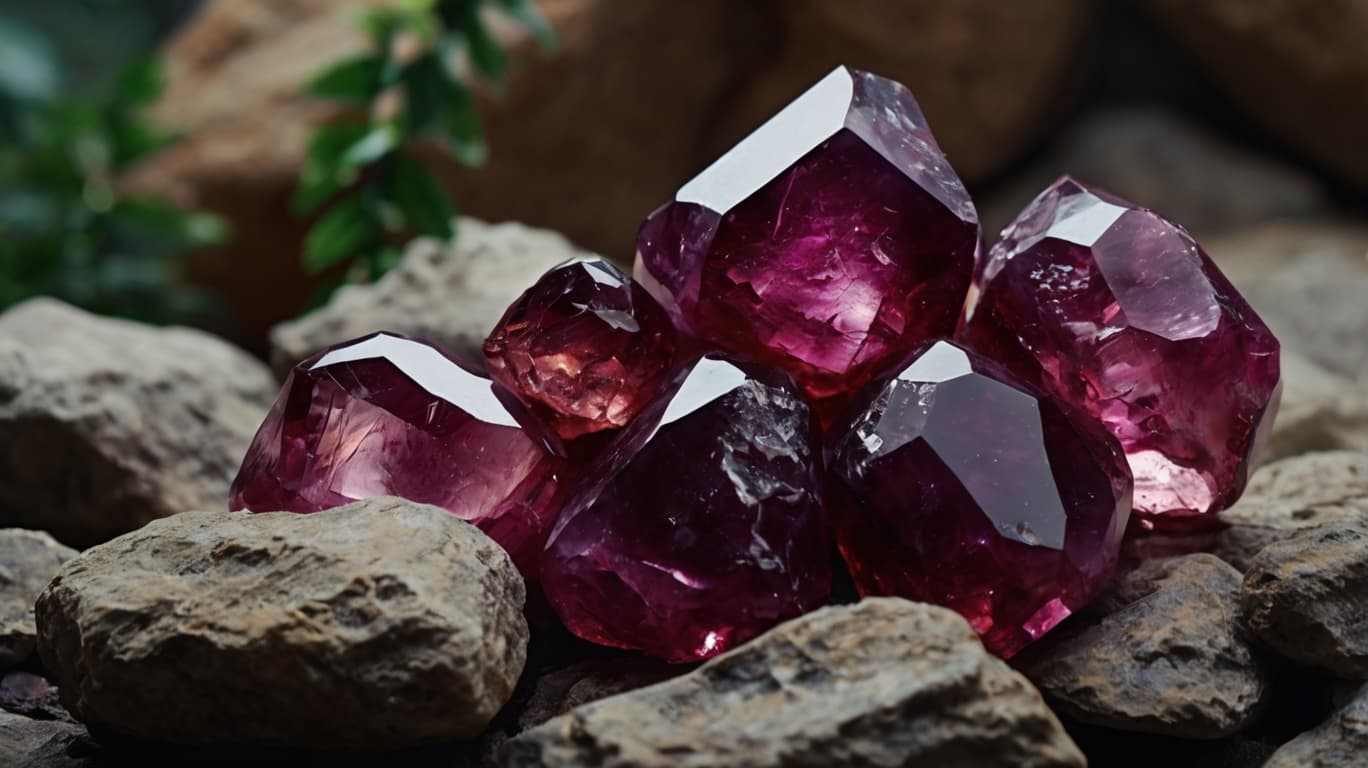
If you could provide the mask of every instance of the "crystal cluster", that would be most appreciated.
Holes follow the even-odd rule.
[[[1065,401],[1081,404],[1121,440],[1135,476],[1135,510],[1147,526],[1178,528],[1214,524],[1214,513],[1230,505],[1241,493],[1262,431],[1269,429],[1279,393],[1279,345],[1273,335],[1187,232],[1154,213],[1064,177],[1047,189],[1008,227],[985,261],[960,338]]]
[[[384,333],[332,347],[298,366],[258,434],[232,489],[233,508],[308,512],[383,493],[434,503],[479,526],[510,551],[568,629],[586,639],[679,662],[705,659],[827,601],[836,545],[860,592],[937,602],[963,613],[996,653],[1011,656],[1093,598],[1113,575],[1133,502],[1144,527],[1203,526],[1238,496],[1277,405],[1278,342],[1186,233],[1156,214],[1065,179],[1050,187],[983,256],[975,210],[905,87],[866,73],[838,68],[681,189],[640,228],[633,280],[600,258],[568,262],[546,273],[509,308],[484,345],[485,377],[424,342]]]

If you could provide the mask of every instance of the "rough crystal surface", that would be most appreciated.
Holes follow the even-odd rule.
[[[848,417],[836,426],[830,470],[833,512],[839,544],[858,589],[864,595],[893,595],[945,605],[964,615],[992,650],[1006,658],[1045,633],[1097,594],[1113,573],[1131,507],[1131,477],[1118,442],[1084,413],[1068,411],[993,363],[944,340],[924,348],[890,380],[869,385]]]
[[[935,142],[913,97],[902,85],[864,72],[838,68],[678,191],[674,200],[651,214],[639,233],[635,276],[659,299],[682,330],[741,357],[785,368],[794,375],[826,422],[841,408],[847,396],[920,343],[952,332],[967,290],[979,238],[978,218],[966,191]]]
[[[542,561],[543,584],[549,601],[569,629],[585,639],[607,645],[636,649],[678,663],[714,656],[782,621],[822,605],[830,592],[829,544],[820,498],[820,448],[815,420],[794,384],[785,375],[708,357],[684,368],[610,448],[586,484],[567,505],[548,542]]]
[[[1004,232],[983,263],[959,338],[1065,401],[1083,405],[1120,439],[1135,475],[1135,510],[1146,527],[1174,528],[1215,525],[1215,513],[1238,499],[1263,436],[1271,427],[1279,392],[1279,345],[1271,332],[1187,233],[1159,215],[1064,177],[1042,193]]]
[[[333,347],[297,365],[251,445],[231,491],[230,509],[310,513],[374,496],[397,496],[442,507],[475,525],[504,547],[528,576],[569,483],[567,464],[547,451],[543,443],[523,428],[496,394],[491,380],[470,372],[433,345],[382,332]]]
[[[547,272],[509,308],[482,347],[490,376],[516,395],[520,401],[565,440],[625,426],[653,396],[670,370],[676,346],[676,333],[667,315],[650,295],[611,264],[599,258],[571,260]]]

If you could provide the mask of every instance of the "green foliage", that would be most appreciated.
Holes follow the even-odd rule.
[[[223,223],[210,216],[182,211],[166,203],[122,194],[114,183],[119,173],[136,161],[165,146],[171,139],[146,123],[140,112],[160,95],[162,74],[155,61],[139,61],[120,74],[108,98],[82,99],[63,96],[60,60],[44,36],[16,20],[0,15],[0,309],[36,294],[52,295],[93,310],[157,322],[181,321],[201,313],[208,305],[205,295],[177,281],[178,257],[191,249],[222,242],[227,234]]]
[[[509,62],[481,16],[490,7],[523,23],[548,50],[555,44],[550,29],[527,0],[400,0],[394,6],[365,13],[360,22],[372,43],[369,52],[333,64],[306,86],[311,96],[356,108],[363,114],[323,125],[313,136],[292,204],[295,214],[315,217],[304,248],[303,265],[312,272],[344,269],[347,280],[375,280],[398,260],[397,242],[411,234],[451,238],[456,207],[431,172],[414,157],[420,143],[441,147],[467,167],[484,163],[487,148],[469,84],[455,69],[467,62],[473,77],[497,88],[502,87]],[[401,106],[386,110],[386,102]]]

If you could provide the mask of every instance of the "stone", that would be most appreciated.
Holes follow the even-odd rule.
[[[442,507],[460,519],[474,523],[505,548],[527,575],[535,574],[535,561],[570,483],[568,463],[549,452],[540,433],[529,432],[500,398],[492,381],[465,368],[438,347],[415,339],[382,332],[329,348],[297,366],[253,441],[232,488],[229,505],[232,510],[314,512],[371,497],[392,495]]]
[[[430,340],[469,360],[479,359],[481,345],[497,319],[513,301],[545,271],[569,259],[588,256],[558,234],[513,223],[491,224],[468,218],[458,220],[458,237],[453,245],[429,239],[417,239],[407,247],[398,266],[374,283],[342,286],[323,307],[270,329],[271,363],[282,380],[297,363],[331,345],[379,331],[388,331]]]
[[[1330,221],[1314,222],[1277,222],[1206,241],[1212,258],[1287,347],[1329,371],[1359,382],[1368,376],[1368,336],[1362,332],[1368,325],[1368,303],[1362,300],[1368,293],[1368,230],[1361,221]]]
[[[579,707],[608,697],[653,685],[678,676],[685,671],[680,667],[644,657],[596,659],[576,663],[547,673],[538,677],[532,692],[518,718],[518,731],[530,729]]]
[[[73,718],[61,706],[57,690],[44,678],[34,673],[21,670],[15,670],[4,674],[0,679],[0,709],[8,712],[38,719],[59,720],[74,722]]]
[[[1363,620],[1368,613],[1368,521],[1360,520],[1307,529],[1269,544],[1252,560],[1244,580],[1241,604],[1245,625],[1264,644],[1292,661],[1325,669],[1341,677],[1357,680],[1368,680],[1368,624]]]
[[[679,678],[580,707],[510,740],[504,752],[505,766],[596,766],[604,768],[860,765],[931,765],[955,768],[1006,766],[1084,766],[1084,759],[1038,694],[1023,677],[987,653],[964,620],[949,610],[895,599],[869,599],[857,604],[824,608],[787,623]]]
[[[1316,4],[1313,13],[1299,0],[1264,0],[1255,4],[1236,0],[1217,0],[1195,4],[1174,0],[1146,0],[1142,4],[1191,55],[1204,71],[1254,123],[1339,178],[1358,184],[1368,182],[1368,149],[1361,138],[1368,133],[1368,104],[1355,96],[1368,90],[1368,63],[1362,55],[1362,41],[1368,34],[1368,7],[1354,0],[1330,0]]]
[[[1061,130],[1052,143],[1054,148],[980,202],[979,209],[986,232],[998,232],[1044,188],[1065,172],[1145,207],[1157,210],[1200,238],[1258,227],[1271,220],[1303,219],[1320,215],[1333,208],[1327,191],[1314,174],[1294,164],[1248,149],[1175,113],[1154,107],[1125,107],[1085,114]]]
[[[35,647],[36,633],[33,616],[33,605],[39,593],[65,561],[75,556],[77,552],[58,543],[46,533],[21,529],[0,529],[0,671],[20,663],[31,655]]]
[[[38,600],[39,652],[57,682],[63,704],[86,725],[151,741],[178,744],[256,744],[332,750],[384,750],[470,738],[480,733],[510,696],[524,663],[529,630],[523,617],[524,585],[508,557],[492,540],[440,508],[389,498],[377,498],[314,514],[191,512],[165,519],[90,550],[69,563]]]
[[[1219,739],[1244,730],[1260,713],[1271,688],[1257,656],[1236,620],[1242,577],[1232,566],[1209,554],[1194,554],[1147,563],[1120,578],[1108,596],[1098,601],[1100,610],[1086,611],[1059,629],[1059,633],[1019,657],[1019,667],[1039,688],[1056,710],[1075,719],[1109,728],[1193,739]]]
[[[935,342],[907,361],[889,381],[870,385],[848,417],[832,430],[829,501],[840,548],[859,592],[865,595],[892,595],[944,605],[963,614],[993,652],[1008,658],[1093,599],[1113,576],[1130,509],[1131,478],[1118,442],[1084,414],[1063,408],[996,365],[949,342]]]
[[[1062,400],[1082,406],[1116,435],[1126,452],[1135,478],[1135,512],[1142,527],[1168,530],[1214,527],[1215,513],[1237,500],[1276,411],[1279,382],[1279,346],[1276,338],[1185,230],[1152,212],[1063,176],[1033,201],[1005,231],[980,269],[958,338]]]
[[[1368,522],[1368,454],[1338,451],[1311,453],[1282,460],[1263,467],[1252,479],[1244,497],[1220,516],[1226,527],[1218,532],[1213,552],[1242,571],[1248,571],[1257,554],[1266,547],[1307,529],[1358,521]]]
[[[269,406],[277,387],[269,371],[250,355],[206,333],[182,328],[157,328],[127,321],[100,318],[51,299],[40,298],[23,302],[0,315],[0,526],[45,530],[66,545],[81,547],[109,539],[151,521],[186,509],[219,507],[225,497],[235,468],[251,439],[251,431]]]
[[[1348,703],[1323,724],[1298,736],[1277,750],[1264,764],[1264,768],[1355,768],[1363,765],[1364,755],[1368,754],[1368,685],[1359,689]]]
[[[669,318],[648,293],[606,260],[596,258],[571,260],[547,272],[509,307],[482,347],[487,371],[564,440],[623,427],[635,417],[658,390],[672,368],[678,339]]]
[[[790,378],[780,373],[738,365],[724,359],[707,357],[683,368],[635,422],[615,440],[561,513],[541,558],[542,585],[553,609],[572,633],[598,644],[634,649],[671,662],[689,662],[717,655],[787,619],[824,605],[831,589],[830,544],[821,502],[821,448],[814,416]]]
[[[0,711],[0,764],[17,768],[44,768],[63,764],[56,761],[51,762],[37,761],[37,757],[43,754],[48,744],[85,737],[85,728],[73,723],[60,721],[37,719]]]
[[[1328,370],[1301,356],[1284,350],[1281,357],[1283,390],[1276,420],[1268,439],[1264,459],[1270,461],[1312,452],[1337,451],[1368,452],[1368,391],[1356,385],[1352,379]]]
[[[921,343],[952,332],[966,292],[979,238],[977,217],[967,192],[937,145],[915,100],[902,84],[840,66],[684,186],[671,201],[648,217],[638,236],[634,276],[664,305],[682,330],[744,359],[784,368],[792,373],[826,424],[856,390]]]

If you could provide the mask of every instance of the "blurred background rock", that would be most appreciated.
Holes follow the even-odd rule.
[[[852,64],[903,81],[916,93],[938,139],[976,197],[988,240],[1052,177],[1064,171],[1155,208],[1188,227],[1235,273],[1245,250],[1258,256],[1243,287],[1256,299],[1274,265],[1318,258],[1281,223],[1353,232],[1368,195],[1368,71],[1368,7],[1350,0],[1215,0],[1200,5],[1167,0],[964,0],[910,4],[891,0],[535,0],[559,41],[552,53],[538,47],[524,26],[499,22],[493,29],[513,62],[504,88],[482,90],[478,106],[490,153],[481,168],[463,167],[437,148],[423,154],[464,214],[491,221],[514,220],[564,233],[575,245],[629,262],[639,221],[708,162],[837,63]],[[117,190],[217,216],[231,234],[221,246],[186,237],[177,275],[220,298],[214,313],[179,316],[229,334],[260,352],[270,327],[303,311],[319,283],[299,266],[308,224],[289,210],[312,130],[338,110],[302,94],[304,84],[330,64],[365,49],[366,39],[354,22],[359,11],[382,0],[84,0],[2,0],[0,31],[21,26],[53,50],[47,55],[0,42],[0,88],[15,88],[13,73],[48,55],[61,63],[61,77],[46,85],[51,94],[101,94],[116,86],[111,75],[147,53],[161,58],[166,86],[150,109],[151,123],[177,133],[179,140],[118,170]],[[1368,248],[1357,234],[1336,237],[1335,274],[1323,282],[1351,292],[1368,280]],[[1286,327],[1315,307],[1287,307]],[[7,235],[0,215],[0,256]]]

